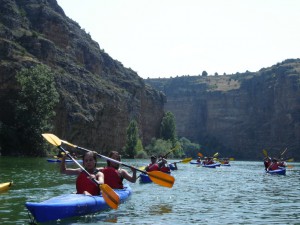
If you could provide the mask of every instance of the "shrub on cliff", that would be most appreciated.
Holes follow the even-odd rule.
[[[20,90],[18,94],[18,98],[13,106],[15,110],[15,115],[13,115],[15,119],[15,123],[7,127],[10,131],[10,135],[6,135],[1,141],[2,148],[5,149],[7,155],[13,155],[16,150],[18,150],[18,154],[40,156],[44,156],[46,152],[45,146],[45,142],[42,138],[41,134],[45,132],[50,132],[52,128],[52,122],[51,120],[55,114],[54,109],[59,100],[59,95],[55,87],[54,76],[48,67],[42,65],[38,65],[31,68],[25,68],[18,72],[16,76],[16,80],[20,86]]]

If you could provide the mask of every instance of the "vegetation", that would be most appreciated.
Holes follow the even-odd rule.
[[[127,129],[127,139],[125,149],[126,154],[128,158],[134,158],[138,151],[142,151],[143,150],[141,142],[141,140],[139,140],[138,133],[138,129],[137,122],[134,120],[132,120],[129,125]]]
[[[164,116],[161,123],[160,131],[160,135],[162,139],[168,141],[168,140],[171,141],[173,147],[175,146],[176,140],[176,131],[175,118],[173,113],[169,112],[167,112]]]
[[[16,79],[20,86],[20,90],[16,101],[12,106],[14,109],[14,119],[15,123],[8,125],[2,125],[2,129],[0,130],[1,140],[2,154],[7,155],[12,155],[16,152],[26,155],[43,156],[46,154],[46,147],[45,143],[42,139],[41,133],[50,132],[52,128],[52,119],[55,114],[54,108],[59,100],[59,95],[55,87],[54,77],[49,68],[43,65],[38,65],[34,67],[23,69],[16,74]]]

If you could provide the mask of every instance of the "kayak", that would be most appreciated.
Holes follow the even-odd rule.
[[[47,159],[48,162],[61,162],[61,160],[59,159]],[[73,160],[69,159],[66,159],[65,162],[69,163],[73,163]],[[77,162],[81,163],[84,161],[80,160],[76,160]]]
[[[176,167],[174,166],[175,165],[170,163],[169,166],[170,170],[176,170]]]
[[[191,161],[190,164],[201,164],[201,162],[193,161]]]
[[[220,164],[223,166],[232,166],[229,164]]]
[[[0,192],[2,192],[6,191],[10,188],[13,183],[14,182],[8,182],[4,183],[0,183]]]
[[[202,167],[211,168],[216,168],[218,165],[218,167],[222,164],[218,163],[213,163],[215,164],[202,165]]]
[[[140,174],[140,180],[139,178],[140,183],[152,183],[152,181],[148,175],[143,173]]]
[[[81,194],[65,194],[55,197],[51,198],[42,202],[26,202],[25,205],[37,222],[43,222],[55,220],[77,216],[80,216],[99,212],[110,208],[106,203],[102,195],[96,196],[92,196]],[[132,193],[132,189],[129,185],[125,185],[123,189],[113,189],[119,195],[121,204],[126,201]]]
[[[280,167],[279,169],[266,171],[266,173],[272,174],[273,176],[273,174],[282,175],[286,175],[286,168]]]

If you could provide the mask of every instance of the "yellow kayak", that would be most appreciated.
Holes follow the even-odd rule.
[[[0,186],[0,192],[7,191],[11,186],[13,182],[7,182],[5,183],[1,183]]]

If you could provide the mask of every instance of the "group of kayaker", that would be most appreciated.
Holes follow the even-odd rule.
[[[97,168],[97,152],[90,152],[86,152],[83,156],[83,165],[87,172],[91,175],[89,177],[82,169],[78,168],[75,169],[71,168],[67,168],[65,161],[67,154],[63,155],[60,168],[60,172],[67,175],[77,175],[76,186],[77,194],[96,195],[100,195],[100,191],[99,186],[95,184],[92,180],[96,180],[99,185],[104,184],[104,183],[108,185],[114,189],[123,189],[123,178],[135,184],[137,178],[136,175],[136,169],[133,167],[131,167],[132,175],[131,175],[124,169],[119,168],[119,164],[111,161],[107,160],[107,167]],[[109,153],[109,157],[115,160],[121,161],[121,157],[117,151],[113,151]]]
[[[171,172],[171,168],[169,167],[173,166],[172,170],[177,170],[177,164],[176,162],[172,163],[174,165],[168,164],[167,160],[163,156],[159,156],[159,158],[157,161],[157,157],[154,155],[152,155],[150,159],[151,161],[145,168],[145,169],[147,172],[156,171],[160,171],[165,173],[169,173]]]
[[[265,170],[268,171],[278,170],[279,168],[286,167],[287,164],[286,163],[283,159],[278,160],[277,158],[272,158],[269,156],[268,156],[264,158],[264,162]]]

